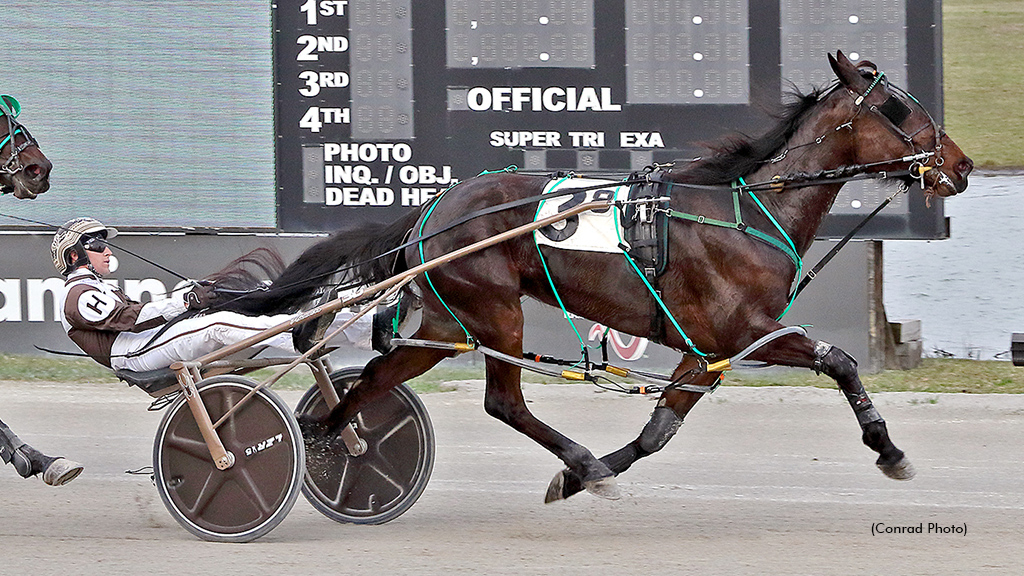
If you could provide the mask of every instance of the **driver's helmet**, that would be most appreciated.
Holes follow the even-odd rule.
[[[85,217],[70,220],[60,227],[53,239],[51,246],[51,254],[54,266],[62,275],[67,276],[72,270],[88,262],[88,258],[84,251],[89,250],[102,252],[106,246],[103,241],[117,236],[117,230],[106,226],[94,219]]]

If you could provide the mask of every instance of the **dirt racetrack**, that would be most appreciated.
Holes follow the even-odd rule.
[[[905,450],[919,471],[909,483],[888,480],[873,466],[874,454],[861,444],[855,419],[839,392],[804,388],[723,388],[697,406],[676,438],[661,452],[637,464],[619,478],[625,497],[607,502],[586,494],[549,506],[542,503],[545,486],[561,465],[552,455],[483,413],[481,382],[461,383],[457,392],[424,395],[437,435],[437,458],[430,485],[409,512],[389,524],[369,527],[337,524],[320,515],[301,498],[289,516],[270,534],[251,544],[216,544],[199,541],[179,527],[163,506],[148,475],[127,475],[124,471],[150,465],[153,436],[162,414],[147,412],[148,396],[119,385],[55,385],[0,382],[0,415],[21,437],[47,452],[64,454],[87,464],[85,473],[66,487],[50,488],[37,479],[22,481],[9,466],[0,470],[0,536],[4,545],[0,574],[50,575],[263,574],[729,574],[1024,574],[1024,396],[881,393],[873,396],[897,445]],[[587,385],[526,385],[526,394],[536,415],[600,454],[616,449],[636,436],[653,408],[653,400],[599,392]],[[281,394],[294,407],[299,392]]]

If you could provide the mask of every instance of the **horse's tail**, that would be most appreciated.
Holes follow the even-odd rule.
[[[275,249],[268,247],[259,247],[236,259],[217,272],[205,277],[203,281],[213,283],[218,290],[226,293],[251,291],[278,277],[285,270],[286,265],[282,257]]]
[[[316,296],[320,288],[337,284],[336,275],[340,275],[341,282],[352,285],[368,285],[382,281],[406,268],[402,253],[382,255],[400,245],[419,217],[420,211],[414,208],[394,222],[383,227],[379,223],[365,222],[339,231],[308,248],[264,289],[252,292],[234,300],[222,308],[250,314],[271,314],[293,312]]]

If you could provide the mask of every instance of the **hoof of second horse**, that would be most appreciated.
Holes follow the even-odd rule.
[[[890,464],[886,464],[879,462],[875,462],[879,469],[889,478],[897,480],[910,480],[915,476],[916,471],[907,457],[903,456],[897,462]]]

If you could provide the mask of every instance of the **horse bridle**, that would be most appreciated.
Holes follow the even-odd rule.
[[[27,166],[21,162],[20,153],[32,146],[39,146],[27,129],[14,119],[20,111],[9,105],[6,95],[0,95],[0,114],[6,118],[8,127],[8,133],[0,142],[0,155],[9,141],[11,150],[7,159],[0,164],[0,172],[13,175],[24,170]],[[16,145],[16,137],[19,133],[24,137],[24,142],[20,145]]]
[[[928,155],[923,164],[916,160],[910,167],[911,172],[917,170],[919,181],[924,185],[924,168],[929,160],[934,160],[934,168],[941,167],[944,163],[941,153],[942,146],[941,138],[946,134],[925,107],[909,92],[889,83],[884,71],[874,71],[873,81],[862,95],[848,89],[859,112],[865,100],[875,87],[880,84],[891,93],[881,105],[869,105],[868,110],[872,113],[877,114],[886,120],[886,126],[906,143],[916,157]],[[904,129],[904,125],[914,111],[898,96],[904,97],[914,102],[927,119],[917,130],[908,134]],[[930,126],[933,131],[934,143],[930,151],[915,143],[914,138]],[[954,185],[947,176],[939,170],[938,177],[939,181],[952,187]]]
[[[802,174],[775,178],[773,182],[757,183],[780,191],[783,184],[790,184],[793,180],[804,181],[803,185],[825,183],[835,178],[845,178],[878,166],[903,163],[909,164],[907,172],[910,177],[920,181],[924,188],[924,173],[931,169],[926,164],[934,158],[935,168],[942,166],[944,161],[940,153],[942,148],[941,139],[945,133],[924,106],[910,93],[888,83],[884,72],[873,71],[875,81],[861,94],[847,88],[847,92],[854,101],[857,110],[850,119],[807,143],[788,147],[775,156],[765,161],[766,164],[774,164],[783,160],[793,150],[822,143],[829,135],[845,128],[852,128],[852,124],[865,108],[864,101],[874,88],[880,84],[893,93],[880,105],[867,105],[868,112],[881,116],[890,130],[906,143],[912,153],[902,157],[862,165],[848,166],[822,171],[813,175]],[[905,96],[915,103],[929,121],[909,135],[902,127],[914,111],[896,95]],[[928,126],[932,126],[935,143],[930,151],[914,142],[914,138]],[[837,80],[824,88],[819,99],[823,100],[842,87]],[[952,182],[944,173],[938,172],[939,181],[952,186]],[[901,187],[907,186],[901,182]]]

